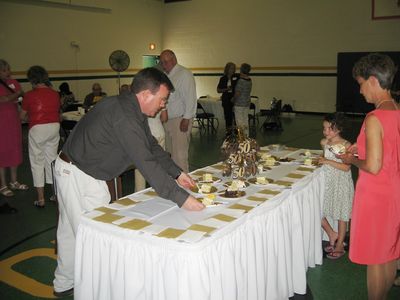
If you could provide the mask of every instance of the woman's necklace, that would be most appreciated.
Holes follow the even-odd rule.
[[[388,99],[390,100],[383,100],[379,102],[376,106],[376,109],[378,109],[383,103],[388,102],[393,102],[393,99]]]

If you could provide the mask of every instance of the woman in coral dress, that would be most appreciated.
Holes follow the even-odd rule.
[[[374,104],[376,108],[366,116],[357,140],[357,144],[350,147],[350,152],[340,156],[344,162],[352,164],[359,168],[359,177],[357,182],[353,207],[350,241],[350,260],[356,263],[367,265],[367,285],[369,299],[385,299],[394,281],[397,267],[396,261],[400,256],[400,113],[399,106],[391,96],[390,89],[396,70],[394,63],[388,56],[375,53],[361,58],[355,65],[353,69],[353,76],[360,85],[360,91],[368,103]]]
[[[25,190],[29,188],[26,185],[22,184],[17,181],[17,167],[22,161],[22,141],[21,124],[17,107],[18,98],[24,94],[18,82],[11,78],[10,65],[4,60],[0,58],[0,134],[2,142],[0,144],[0,194],[8,197],[13,195],[12,190]],[[6,173],[6,168],[10,168],[11,177],[11,181],[7,186]]]

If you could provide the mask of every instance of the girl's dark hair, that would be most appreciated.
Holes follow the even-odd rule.
[[[331,128],[334,129],[338,130],[341,133],[343,133],[345,126],[346,121],[345,116],[343,113],[335,112],[337,113],[332,113],[328,114],[324,117],[324,121],[328,122],[331,124]]]
[[[43,84],[44,84],[47,86],[51,86],[51,84],[48,76],[48,72],[41,66],[34,66],[30,67],[27,73],[27,77],[29,81],[32,85]]]

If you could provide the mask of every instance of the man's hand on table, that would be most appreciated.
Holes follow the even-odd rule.
[[[191,188],[196,185],[196,184],[192,178],[187,174],[183,172],[182,172],[177,179],[177,181],[182,187],[190,189]]]
[[[197,211],[201,210],[205,208],[205,206],[194,197],[190,195],[189,196],[182,206],[184,209],[192,211]],[[177,182],[182,186],[186,188],[190,188],[196,185],[196,184],[192,178],[187,174],[183,172],[182,172],[178,178],[177,177]]]
[[[204,209],[205,207],[202,203],[197,200],[197,199],[190,195],[187,199],[182,206],[182,208],[183,208],[190,211],[199,211]]]
[[[182,132],[186,132],[188,131],[189,123],[189,119],[182,119],[180,125],[180,131]]]

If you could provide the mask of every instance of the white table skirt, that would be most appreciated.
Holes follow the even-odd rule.
[[[127,229],[122,229],[111,224],[100,223],[84,217],[78,229],[76,244],[75,279],[75,299],[168,299],[175,300],[200,299],[250,299],[287,299],[295,293],[306,294],[306,269],[322,263],[321,234],[321,220],[324,180],[320,168],[308,176],[299,184],[257,207],[211,236],[193,244],[179,242],[172,239],[160,238]]]

